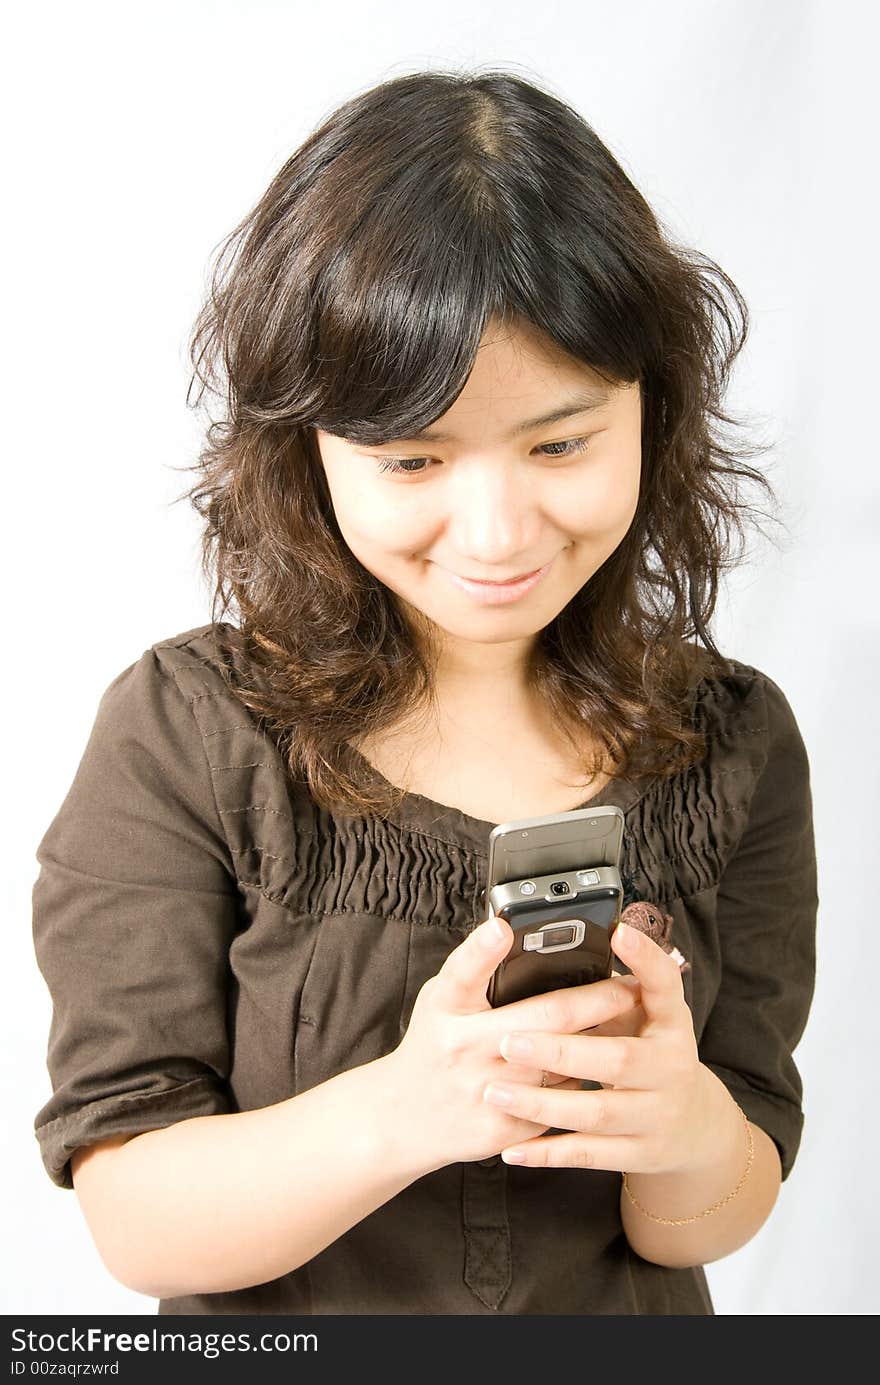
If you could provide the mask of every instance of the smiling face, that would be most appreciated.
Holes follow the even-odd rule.
[[[472,372],[454,405],[420,436],[374,447],[362,446],[316,429],[316,439],[337,521],[346,543],[359,562],[396,595],[413,628],[429,628],[441,651],[441,672],[477,684],[521,671],[536,634],[550,623],[611,555],[627,533],[637,508],[641,466],[641,397],[638,383],[611,390],[595,372],[561,352],[546,337],[527,327],[501,332],[493,326],[483,337]],[[457,578],[499,582],[546,567],[538,581],[512,589],[464,586]],[[553,421],[535,421],[565,411]]]

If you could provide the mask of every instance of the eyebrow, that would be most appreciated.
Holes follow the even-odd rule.
[[[541,427],[550,425],[568,417],[598,410],[605,406],[610,400],[610,391],[594,387],[562,403],[556,408],[546,413],[519,422],[507,436],[514,438]],[[455,435],[445,430],[438,430],[429,427],[414,433],[406,438],[393,439],[388,441],[404,442],[424,440],[438,442],[454,441]]]

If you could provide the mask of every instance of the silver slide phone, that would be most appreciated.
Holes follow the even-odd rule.
[[[532,995],[609,978],[614,961],[609,941],[620,919],[623,894],[620,867],[625,815],[618,806],[608,805],[498,824],[489,835],[487,895],[488,916],[502,916],[512,927],[515,940],[491,979],[486,996],[494,1008]]]

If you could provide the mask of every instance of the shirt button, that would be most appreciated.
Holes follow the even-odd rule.
[[[494,1167],[500,1162],[500,1155],[497,1154],[480,1160],[476,1161],[481,1167],[489,1168]]]

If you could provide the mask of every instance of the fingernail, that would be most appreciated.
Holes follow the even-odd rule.
[[[512,1098],[513,1094],[510,1088],[503,1086],[494,1084],[486,1088],[484,1095],[486,1100],[495,1104],[507,1104]]]
[[[483,926],[482,941],[488,947],[494,947],[504,938],[504,926],[501,920],[496,917],[486,921]]]
[[[621,942],[626,946],[634,930],[627,924],[622,921],[617,924],[614,934],[614,938]]]
[[[521,1164],[525,1162],[526,1156],[524,1152],[517,1150],[510,1150],[506,1151],[502,1151],[502,1159],[505,1163],[512,1164]]]
[[[530,1056],[532,1049],[531,1041],[527,1037],[520,1035],[508,1035],[503,1037],[500,1043],[500,1053],[506,1058],[524,1058]]]

